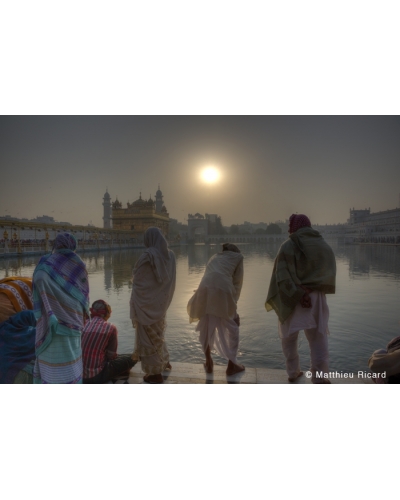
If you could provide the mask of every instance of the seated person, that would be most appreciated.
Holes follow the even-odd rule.
[[[7,320],[16,313],[27,310],[33,310],[32,285],[32,278],[14,276],[1,279],[0,282],[0,323]]]
[[[6,320],[0,323],[0,384],[23,383],[33,383],[33,377],[32,373],[35,356],[36,320],[33,311],[29,310],[23,310],[13,315]]]
[[[386,378],[377,377],[377,379],[373,378],[372,380],[377,383],[392,383],[396,384],[400,383],[400,337],[396,337],[389,342],[386,349],[380,349],[374,352],[368,361],[368,365],[372,372],[378,374],[385,373]]]
[[[36,321],[33,313],[32,278],[16,276],[0,279],[0,383],[33,383],[32,370],[35,357],[35,343]]]
[[[83,383],[106,383],[122,375],[128,376],[130,370],[136,362],[131,359],[131,355],[117,355],[117,347],[118,343],[116,326],[108,322],[112,311],[110,306],[104,300],[96,300],[90,309],[91,319],[85,325],[82,334],[83,376]]]

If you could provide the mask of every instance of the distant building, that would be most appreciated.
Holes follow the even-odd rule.
[[[170,218],[169,231],[169,237],[170,241],[174,240],[185,241],[187,240],[188,226],[188,225],[180,222],[179,223],[177,219],[174,219]]]
[[[216,214],[210,214],[206,213],[205,218],[208,222],[208,234],[211,235],[220,234],[224,234],[225,231],[222,225],[222,222],[221,217]]]
[[[266,230],[268,226],[268,223],[262,222],[257,223],[253,223],[246,221],[245,220],[243,225],[240,225],[243,230],[246,230],[251,232],[252,233],[259,229]]]
[[[54,224],[55,222],[54,218],[50,216],[44,215],[40,216],[35,217],[37,218],[31,219],[32,222],[38,222],[48,224]]]
[[[350,209],[350,216],[347,222],[351,225],[356,224],[363,221],[366,217],[370,215],[370,209],[356,210],[353,208],[354,209]]]
[[[36,218],[28,220],[29,219],[20,219],[23,221],[27,221],[36,223],[53,224],[58,224],[63,226],[66,225],[71,225],[71,223],[62,221],[56,221],[53,217],[45,215],[41,215],[43,216],[37,216]]]
[[[151,197],[147,200],[142,198],[141,193],[138,199],[132,203],[127,202],[127,207],[123,208],[121,202],[117,199],[111,204],[112,208],[111,221],[112,219],[113,229],[126,230],[134,232],[136,237],[142,236],[148,227],[157,227],[162,231],[165,236],[168,236],[169,230],[169,215],[163,201],[163,195],[159,188],[156,194],[156,202]]]
[[[4,215],[6,216],[0,216],[0,220],[3,221],[16,221],[20,220],[20,219],[13,217],[9,215]]]
[[[0,216],[0,221],[8,221],[29,222],[35,223],[50,224],[58,224],[63,226],[66,225],[71,225],[71,223],[67,222],[55,221],[55,219],[51,216],[44,215],[35,217],[35,218],[30,219],[24,218],[20,218],[12,217],[8,215],[4,216]]]
[[[111,221],[112,223],[111,217],[112,219],[112,213],[111,198],[108,192],[108,189],[106,189],[106,193],[104,194],[103,201],[103,228],[110,229],[112,226]]]
[[[163,200],[163,196],[159,186],[158,184],[158,189],[156,192],[155,205],[156,211],[157,213],[161,213],[164,205]]]
[[[204,217],[201,213],[198,213],[193,214],[188,214],[188,237],[189,241],[194,241],[197,237],[206,238],[210,235],[225,234],[226,231],[222,224],[221,217],[216,214],[210,214],[206,213]]]
[[[188,214],[188,241],[195,241],[196,237],[206,238],[208,235],[208,221],[203,215],[199,213],[193,214]]]
[[[271,223],[260,222],[256,223],[252,223],[245,220],[243,224],[235,224],[229,228],[227,228],[229,233],[234,234],[250,235],[255,234],[261,234],[264,232],[266,232]],[[283,221],[280,221],[273,223],[281,229],[285,226],[287,231],[287,224],[281,222]],[[278,232],[279,234],[279,229]]]
[[[354,210],[354,208],[350,210],[350,215],[346,229],[346,233],[354,236],[355,241],[377,243],[400,243],[400,208],[397,208],[379,212],[371,213],[370,209],[360,210]]]

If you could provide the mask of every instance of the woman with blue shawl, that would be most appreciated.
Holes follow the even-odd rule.
[[[35,343],[36,359],[33,374],[33,383],[82,383],[83,368],[81,344],[81,334],[85,322],[89,315],[89,290],[88,277],[85,264],[75,252],[77,243],[73,235],[65,232],[58,235],[54,242],[52,253],[42,257],[33,273],[33,295],[34,311],[37,322]]]

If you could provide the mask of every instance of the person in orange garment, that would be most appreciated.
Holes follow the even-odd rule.
[[[1,279],[0,282],[0,323],[7,320],[16,313],[27,310],[33,310],[32,285],[32,278],[24,277],[14,276]]]

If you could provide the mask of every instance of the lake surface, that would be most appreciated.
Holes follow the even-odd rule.
[[[329,330],[330,370],[347,371],[368,370],[367,361],[374,349],[384,348],[391,339],[400,335],[400,247],[388,246],[341,246],[331,240],[337,263],[337,285],[336,294],[326,296],[330,311]],[[240,244],[244,259],[244,283],[238,307],[241,320],[240,335],[239,362],[252,367],[285,368],[277,326],[277,317],[274,311],[267,313],[264,306],[275,256],[279,247],[274,245],[252,244]],[[221,246],[211,245],[173,247],[177,260],[177,279],[175,295],[167,315],[167,325],[166,337],[171,361],[203,363],[203,355],[195,328],[196,323],[189,324],[186,305],[201,279],[208,259],[219,250]],[[133,266],[143,250],[142,249],[100,252],[80,255],[88,268],[90,288],[90,300],[103,299],[110,303],[113,311],[111,321],[117,326],[119,333],[119,354],[133,351],[135,333],[129,318],[129,302],[131,291],[131,278]],[[0,278],[16,275],[31,276],[40,256],[0,259]],[[303,332],[299,337],[299,351],[303,370],[309,368],[309,354],[308,345]],[[214,354],[214,361],[218,364],[226,364],[224,360]]]

